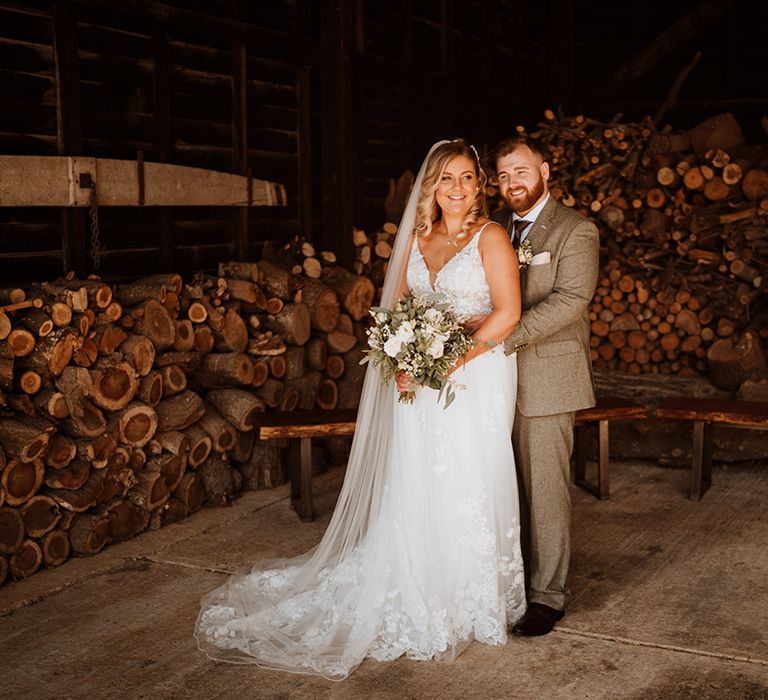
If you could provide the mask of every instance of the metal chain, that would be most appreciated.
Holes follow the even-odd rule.
[[[98,270],[100,266],[101,249],[101,245],[99,237],[99,226],[96,187],[96,183],[94,182],[91,189],[90,210],[89,208],[90,222],[90,255],[93,265],[94,270]]]

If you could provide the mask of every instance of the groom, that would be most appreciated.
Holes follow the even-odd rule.
[[[508,207],[492,217],[509,230],[521,261],[522,319],[505,343],[507,353],[518,351],[518,388],[513,440],[521,497],[521,532],[526,573],[528,610],[512,632],[526,637],[547,634],[562,617],[567,594],[566,581],[570,555],[570,465],[575,411],[595,405],[591,371],[588,308],[595,291],[598,273],[599,239],[596,225],[551,197],[548,190],[549,167],[541,147],[530,137],[518,136],[503,141],[497,149],[496,162],[500,193]]]

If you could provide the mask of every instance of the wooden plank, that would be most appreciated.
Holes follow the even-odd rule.
[[[80,174],[89,172],[96,182],[99,206],[139,206],[139,182],[136,161],[95,158],[76,158],[41,156],[0,156],[0,206],[50,206],[87,207],[90,200],[90,189],[80,187]],[[144,163],[145,206],[248,206],[248,179],[242,175],[164,163]],[[251,183],[253,206],[285,206],[286,201],[284,185],[254,178]]]
[[[623,420],[644,419],[648,417],[648,413],[646,407],[640,404],[620,399],[607,397],[605,398],[599,398],[595,407],[584,409],[577,411],[575,418],[577,422],[583,422],[609,420]]]
[[[312,127],[311,82],[311,66],[305,65],[298,68],[296,95],[298,106],[297,120],[298,164],[298,193],[299,229],[301,236],[309,240],[313,239],[312,200],[313,193],[312,180]]]
[[[247,68],[248,63],[246,45],[242,38],[237,37],[232,40],[231,47],[232,111],[231,137],[232,141],[232,162],[233,172],[243,175],[248,173],[248,129]],[[248,207],[244,207],[233,213],[234,223],[234,257],[238,260],[247,260],[249,256],[249,224]],[[245,14],[243,0],[233,0],[233,11],[236,19],[240,19]],[[245,199],[249,200],[250,189]]]
[[[54,55],[57,115],[57,133],[58,151],[60,155],[79,155],[82,151],[82,132],[80,110],[77,33],[75,19],[69,4],[57,4],[53,9],[54,29]],[[80,275],[84,275],[87,271],[85,220],[82,213],[65,208],[60,211],[60,227],[62,238],[62,272],[73,270]],[[34,172],[26,172],[26,177],[18,182],[17,186],[31,190],[30,184],[39,182]],[[1,198],[5,205],[5,197]]]
[[[661,402],[654,412],[654,417],[687,420],[703,421],[743,427],[768,428],[768,403],[725,399],[704,399],[670,398]]]

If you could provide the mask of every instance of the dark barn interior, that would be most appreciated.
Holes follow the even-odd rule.
[[[733,0],[591,2],[499,0],[274,0],[0,0],[0,615],[10,631],[0,635],[0,656],[18,661],[8,685],[13,696],[119,697],[126,686],[165,697],[202,697],[242,687],[235,667],[221,671],[221,687],[210,678],[189,637],[199,595],[255,556],[298,554],[319,541],[341,484],[362,384],[368,310],[379,296],[405,198],[426,151],[437,139],[462,137],[476,146],[491,177],[485,191],[492,210],[502,205],[493,169],[495,144],[516,132],[537,136],[547,150],[553,197],[595,222],[600,230],[600,276],[590,311],[591,357],[599,406],[576,415],[573,619],[549,647],[523,649],[522,689],[510,680],[507,656],[483,659],[475,644],[455,665],[415,672],[402,659],[386,672],[368,667],[345,686],[266,673],[253,697],[457,697],[481,691],[485,697],[768,697],[767,616],[751,589],[768,571],[761,548],[768,448],[768,55],[768,4]],[[88,595],[118,615],[109,583],[131,596],[153,595],[174,613],[161,623],[174,643],[120,665],[114,676],[70,683],[36,653],[24,630],[48,634],[46,619],[64,629],[83,601],[54,602],[62,591],[92,586]],[[125,639],[86,619],[82,635],[96,635],[108,665]],[[52,659],[64,646],[75,664],[80,637],[52,635],[45,650]],[[728,599],[712,581],[723,579]]]

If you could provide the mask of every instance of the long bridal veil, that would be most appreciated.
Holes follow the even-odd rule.
[[[318,582],[328,579],[330,573],[344,569],[375,524],[385,494],[387,465],[392,437],[394,392],[391,385],[382,384],[378,369],[368,364],[357,416],[357,428],[352,444],[344,482],[330,523],[320,543],[312,550],[297,558],[257,562],[250,573],[233,575],[226,583],[203,598],[195,634],[199,645],[211,658],[236,663],[254,663],[264,667],[324,675],[331,678],[345,677],[362,659],[350,658],[350,642],[359,632],[328,612],[343,604],[350,587],[336,584],[318,590]],[[390,306],[395,302],[406,268],[419,195],[427,162],[433,150],[447,141],[440,141],[432,146],[416,178],[397,233],[382,293],[381,306]],[[322,643],[314,645],[310,641],[322,635]]]

